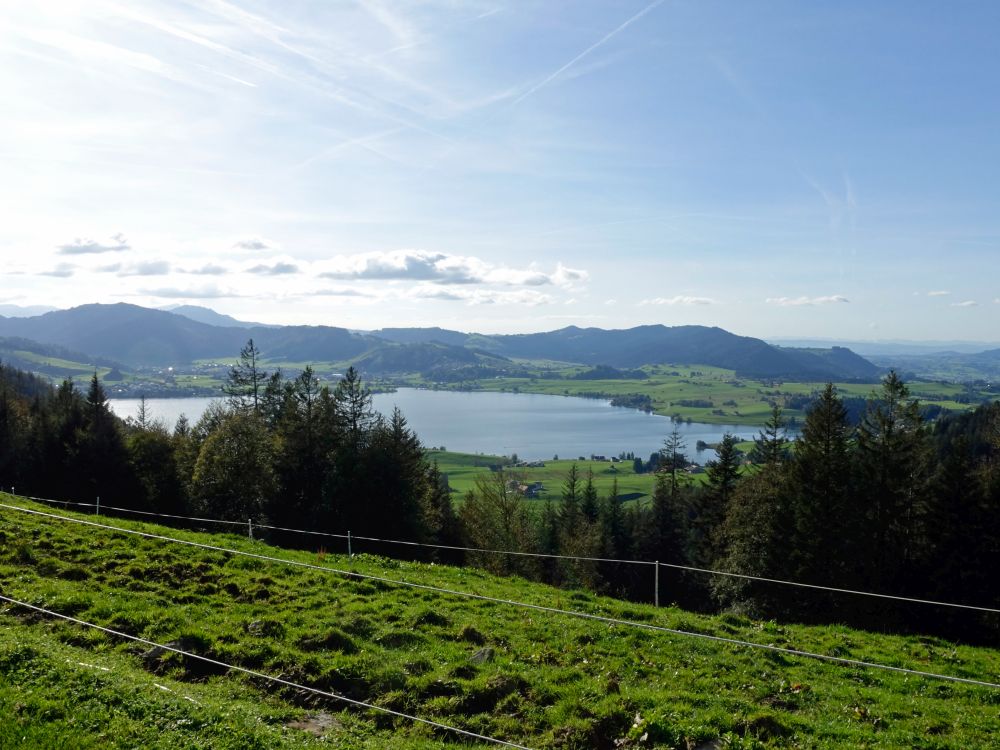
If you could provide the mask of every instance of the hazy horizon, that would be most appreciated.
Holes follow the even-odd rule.
[[[904,3],[748,4],[717,2],[425,2],[326,4],[209,0],[205,3],[96,0],[56,0],[42,4],[9,4],[0,9],[0,79],[7,94],[0,129],[3,282],[0,304],[70,306],[123,301],[150,307],[189,303],[265,324],[324,324],[356,329],[427,325],[487,333],[551,330],[569,325],[623,328],[644,324],[708,325],[755,337],[882,341],[993,341],[1000,316],[1000,189],[994,174],[1000,151],[999,49],[994,41],[1000,6],[983,2],[950,7]]]

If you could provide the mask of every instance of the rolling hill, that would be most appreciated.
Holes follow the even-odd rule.
[[[216,318],[199,311],[198,317],[224,324],[208,324],[179,314],[120,303],[112,305],[88,305],[27,318],[0,318],[0,336],[15,336],[84,351],[133,365],[171,365],[211,358],[232,358],[248,338],[253,338],[268,359],[295,362],[342,362],[356,358],[372,374],[451,372],[463,363],[479,372],[510,370],[505,361],[514,358],[551,360],[628,369],[650,364],[683,363],[722,367],[750,377],[797,380],[872,380],[880,373],[876,366],[847,349],[794,349],[773,346],[759,339],[736,335],[717,327],[651,325],[619,330],[570,327],[543,333],[507,335],[469,334],[437,328],[389,328],[366,333],[328,326],[235,327],[226,316]]]

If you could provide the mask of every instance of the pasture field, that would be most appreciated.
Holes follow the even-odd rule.
[[[218,547],[209,550],[0,508],[0,578],[3,595],[185,651],[532,748],[901,748],[993,748],[1000,733],[1000,690],[806,658],[637,627],[638,623],[986,681],[1000,681],[1000,652],[917,635],[903,636],[752,620],[735,614],[712,617],[563,590],[475,570],[381,558],[283,550],[239,536],[198,533],[115,519],[83,517],[0,494],[0,503]],[[488,747],[410,720],[374,713],[174,654],[2,603],[0,607],[0,748],[264,748],[321,747],[381,748]],[[626,620],[616,624],[405,586],[403,582]],[[253,559],[238,553],[263,554],[277,560]],[[384,580],[350,578],[347,571]],[[668,600],[669,577],[660,584]]]
[[[516,478],[527,484],[542,482],[543,488],[537,500],[559,500],[571,466],[576,464],[581,492],[587,480],[588,472],[593,472],[593,480],[599,496],[604,497],[610,494],[614,481],[617,477],[619,496],[627,500],[643,500],[652,496],[656,476],[652,473],[635,474],[631,460],[617,462],[568,459],[543,461],[544,467],[521,467],[505,466],[504,470],[512,479]],[[446,474],[455,499],[459,500],[468,491],[474,488],[477,476],[490,474],[490,465],[498,465],[507,460],[503,457],[429,450],[428,460],[437,462],[439,469]],[[691,482],[704,482],[705,474],[691,475]],[[644,456],[642,460],[648,460],[650,456]]]

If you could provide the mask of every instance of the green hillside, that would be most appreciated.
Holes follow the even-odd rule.
[[[736,615],[707,617],[542,586],[473,570],[319,551],[286,552],[240,536],[206,534],[60,512],[0,493],[0,502],[224,548],[388,579],[379,581],[137,536],[0,507],[0,584],[3,595],[136,636],[312,687],[534,748],[996,747],[1000,729],[1000,690],[822,661],[400,585],[400,581],[687,631],[997,683],[1000,679],[1000,652],[916,636],[885,636],[836,627],[807,627],[752,621]],[[408,720],[342,706],[329,699],[283,687],[4,604],[0,608],[0,748],[33,747],[269,748],[273,747],[418,748],[480,745]]]

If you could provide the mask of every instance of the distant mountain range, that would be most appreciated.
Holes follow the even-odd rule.
[[[860,341],[829,339],[771,338],[768,342],[780,346],[800,348],[828,348],[834,346],[846,347],[865,357],[890,356],[923,356],[945,354],[977,354],[1000,347],[1000,341],[994,342],[965,341],[961,340],[931,340],[921,341],[899,340],[876,340]]]
[[[802,379],[869,379],[877,376],[879,370],[873,364],[845,348],[817,349],[798,349],[775,347],[759,339],[735,335],[718,327],[646,325],[628,329],[610,330],[572,326],[545,333],[486,336],[478,334],[468,334],[436,328],[388,329],[372,332],[378,337],[409,344],[436,342],[457,346],[473,347],[509,358],[545,359],[585,364],[632,368],[647,364],[687,363],[722,367],[758,377],[792,377]]]
[[[243,322],[194,305],[165,312],[122,303],[109,305],[92,304],[30,317],[0,317],[0,336],[18,337],[79,351],[133,365],[177,365],[203,359],[233,359],[247,339],[252,337],[266,358],[296,362],[351,362],[370,374],[421,373],[452,380],[457,372],[464,377],[483,377],[518,370],[513,358],[539,359],[631,369],[647,364],[699,364],[732,369],[746,376],[806,380],[871,380],[879,376],[878,367],[845,347],[795,348],[774,346],[755,338],[739,336],[715,327],[650,325],[621,330],[569,327],[545,333],[506,335],[470,334],[438,328],[389,328],[362,333],[332,326],[264,326]]]

